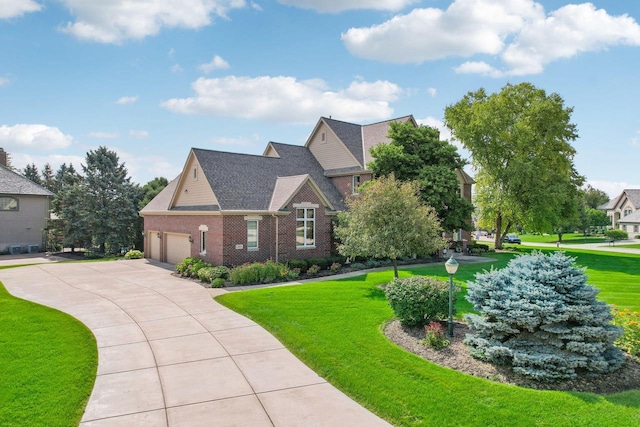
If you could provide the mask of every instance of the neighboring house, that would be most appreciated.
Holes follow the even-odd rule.
[[[329,256],[333,248],[332,223],[338,213],[346,208],[344,200],[357,194],[359,185],[373,177],[365,165],[372,160],[368,150],[377,144],[390,142],[387,137],[391,121],[416,123],[412,115],[369,125],[359,125],[322,117],[303,146],[270,142],[262,155],[240,154],[192,148],[181,173],[139,213],[144,217],[145,257],[175,264],[185,257],[198,256],[215,265],[236,265],[251,261],[304,259]],[[470,200],[472,179],[463,171],[458,171],[462,195]],[[468,232],[455,232],[454,239],[469,241]]]
[[[49,216],[50,201],[54,194],[26,178],[6,168],[6,153],[0,149],[0,253],[12,253],[37,252],[45,249],[45,230]]]
[[[634,238],[640,234],[640,189],[626,189],[618,196],[607,203],[600,206],[599,209],[604,210],[611,219],[612,227],[621,229],[627,232],[630,238]]]

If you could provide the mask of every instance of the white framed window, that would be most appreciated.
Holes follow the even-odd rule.
[[[633,210],[629,209],[625,209],[624,211],[624,215],[622,216],[627,216],[631,214],[632,212],[633,214]]]
[[[259,231],[258,224],[258,220],[247,220],[247,250],[258,250],[258,235]]]
[[[315,247],[315,208],[296,208],[296,248],[308,248]]]
[[[361,176],[359,175],[353,175],[352,178],[352,193],[355,194],[359,194],[359,190],[358,189],[361,183]]]
[[[208,228],[206,225],[201,225],[199,226],[200,240],[200,254],[205,256],[206,252],[206,239]]]
[[[206,231],[200,231],[200,252],[201,254],[205,254],[206,252]]]

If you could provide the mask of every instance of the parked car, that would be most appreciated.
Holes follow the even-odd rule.
[[[505,243],[521,244],[521,239],[514,234],[508,234],[504,236],[503,241]]]

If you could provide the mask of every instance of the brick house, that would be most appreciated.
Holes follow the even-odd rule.
[[[271,260],[282,261],[330,256],[332,248],[332,222],[338,213],[345,209],[345,199],[357,193],[357,186],[373,177],[365,165],[372,160],[368,150],[378,143],[388,143],[389,124],[394,121],[417,123],[411,115],[368,125],[359,125],[321,117],[304,146],[270,142],[261,156],[191,148],[181,174],[139,212],[144,217],[145,257],[175,264],[187,256],[198,256],[215,265],[237,265],[245,262]],[[463,171],[458,171],[462,197],[470,199],[472,179]],[[467,232],[454,232],[454,239],[465,241],[471,237]]]
[[[45,230],[49,218],[50,206],[50,200],[54,196],[51,192],[21,175],[7,168],[7,153],[0,147],[0,253],[5,252],[11,253],[38,252],[45,249]]]

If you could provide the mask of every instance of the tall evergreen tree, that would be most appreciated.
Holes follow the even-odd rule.
[[[375,159],[368,166],[376,176],[388,176],[393,174],[397,180],[405,182],[416,180],[419,184],[419,196],[423,203],[434,208],[444,230],[470,229],[471,223],[472,204],[460,196],[460,187],[456,170],[462,168],[466,163],[460,156],[455,147],[446,141],[440,140],[440,135],[437,129],[427,126],[416,127],[409,123],[393,123],[391,125],[388,135],[392,142],[388,144],[380,144],[370,150]]]
[[[85,178],[81,184],[85,196],[82,205],[88,227],[91,231],[93,238],[93,243],[100,248],[100,253],[111,252],[116,252],[122,247],[133,245],[136,239],[136,221],[138,217],[138,204],[141,198],[141,193],[139,187],[130,182],[130,178],[124,163],[120,163],[117,154],[103,146],[96,150],[88,152],[86,156],[86,165],[82,165]]]
[[[22,173],[26,178],[39,185],[42,185],[42,181],[40,177],[40,174],[37,167],[34,163],[31,163],[26,165]]]
[[[83,178],[77,173],[71,164],[68,167],[64,162],[56,173],[54,181],[55,183],[54,190],[55,196],[52,201],[52,208],[57,218],[51,221],[50,230],[53,239],[57,242],[61,242],[64,247],[70,247],[74,252],[77,247],[84,247],[91,242],[91,232],[87,225],[86,216],[83,210],[83,190],[80,184]]]
[[[51,165],[48,163],[46,163],[42,171],[42,185],[47,189],[53,192],[55,188],[55,181],[53,171]]]

